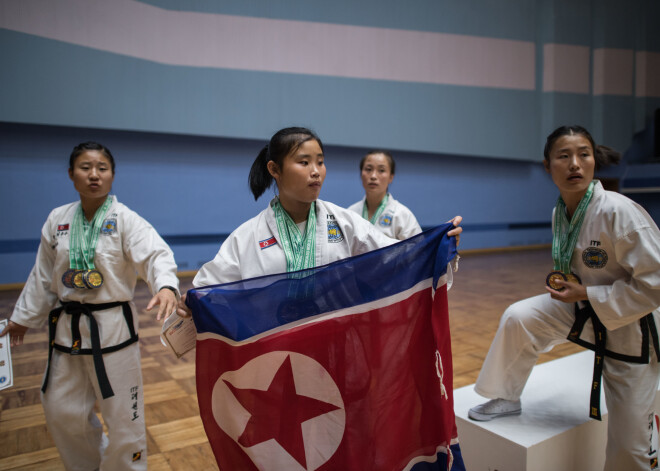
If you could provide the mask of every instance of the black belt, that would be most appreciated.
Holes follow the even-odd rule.
[[[589,418],[602,420],[600,410],[600,397],[604,359],[607,356],[618,360],[644,364],[649,362],[649,332],[650,332],[655,352],[660,362],[660,345],[653,315],[649,314],[640,319],[640,327],[642,334],[642,344],[640,356],[626,355],[610,351],[606,348],[607,330],[595,313],[589,302],[584,302],[584,307],[580,308],[576,302],[575,307],[575,321],[568,336],[568,340],[595,351],[594,360],[593,377],[591,389]],[[594,344],[590,344],[579,337],[588,319],[591,319],[594,332]]]
[[[99,385],[104,400],[114,395],[107,376],[102,355],[122,349],[129,345],[138,341],[138,337],[134,327],[132,311],[128,301],[97,304],[85,304],[77,302],[67,302],[61,301],[62,306],[55,308],[49,314],[49,349],[48,360],[45,377],[41,390],[46,392],[53,349],[73,355],[83,354],[92,355]],[[101,348],[100,336],[97,322],[92,312],[114,308],[122,305],[123,315],[128,327],[130,335],[129,339],[122,343],[111,347]],[[63,310],[71,315],[71,325],[72,343],[71,347],[66,347],[55,344],[56,325]],[[91,349],[85,349],[81,348],[82,341],[79,326],[81,315],[88,316],[90,324],[90,331]]]

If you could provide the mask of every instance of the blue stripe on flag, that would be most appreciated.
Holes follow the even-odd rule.
[[[455,238],[449,238],[445,235],[453,226],[449,224],[444,224],[394,245],[311,269],[296,272],[271,275],[230,283],[189,290],[186,303],[197,314],[194,318],[198,333],[211,332],[235,341],[241,341],[288,323],[349,307],[359,305],[400,293],[432,277],[435,286],[439,278],[446,273],[447,265],[456,254]],[[274,312],[270,313],[262,306],[281,306]],[[437,246],[436,254],[428,253]],[[199,315],[211,312],[215,315]]]

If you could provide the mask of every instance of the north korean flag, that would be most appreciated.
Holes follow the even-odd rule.
[[[199,407],[204,426],[220,469],[233,470],[464,470],[457,439],[453,409],[451,348],[447,306],[447,265],[456,253],[454,238],[445,236],[451,225],[444,225],[383,249],[300,272],[272,275],[189,291],[187,301],[192,310],[197,331],[196,372]]]

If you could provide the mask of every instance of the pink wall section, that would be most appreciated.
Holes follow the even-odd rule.
[[[535,89],[535,47],[533,42],[429,32],[211,14],[169,11],[130,0],[114,0],[110,2],[71,0],[56,2],[45,0],[23,0],[19,2],[0,2],[0,27],[91,48],[171,65],[319,75],[354,78],[527,90]]]

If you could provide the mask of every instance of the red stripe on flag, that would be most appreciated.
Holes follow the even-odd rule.
[[[429,287],[400,302],[359,314],[336,317],[278,332],[254,342],[233,346],[214,338],[197,342],[196,376],[199,407],[206,432],[220,469],[362,469],[383,470],[402,469],[416,456],[434,456],[439,445],[448,446],[455,431],[453,408],[451,351],[447,307],[446,286],[440,286],[433,298]]]

